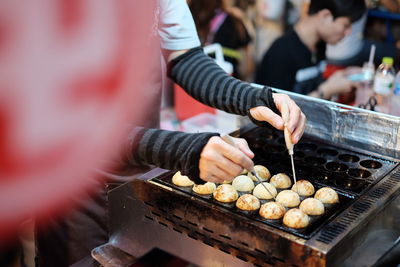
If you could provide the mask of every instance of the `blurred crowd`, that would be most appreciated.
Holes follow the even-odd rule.
[[[261,64],[264,57],[273,43],[280,37],[293,30],[294,25],[301,19],[308,16],[309,0],[193,0],[188,0],[200,37],[201,41],[204,46],[214,43],[220,43],[223,48],[225,59],[233,64],[233,76],[250,82],[263,83],[264,81],[256,78],[257,69],[262,68]],[[398,62],[396,43],[387,41],[387,25],[385,20],[368,16],[367,10],[362,17],[352,23],[352,29],[346,37],[337,44],[333,45],[328,42],[324,56],[328,64],[326,71],[328,77],[338,69],[342,69],[351,66],[362,66],[363,62],[368,61],[368,56],[371,44],[377,44],[377,52],[375,56],[375,65],[378,66],[383,56],[390,56],[395,58],[394,62]],[[366,0],[368,9],[376,9],[391,12],[400,12],[400,0]],[[393,21],[391,30],[395,40],[400,39],[400,21]]]

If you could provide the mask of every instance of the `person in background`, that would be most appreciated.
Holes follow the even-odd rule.
[[[252,39],[243,21],[243,14],[238,8],[234,8],[222,0],[196,0],[188,2],[200,38],[201,44],[204,46],[214,43],[218,43],[222,46],[225,59],[233,65],[233,76],[242,79],[248,79],[252,69],[251,65],[245,68],[250,70],[246,73],[239,73],[239,65],[241,62],[248,63],[248,58],[252,58],[249,45]]]
[[[375,45],[376,49],[374,60],[376,66],[380,64],[381,59],[384,57],[390,57],[395,58],[396,54],[396,48],[393,44],[373,41],[368,40],[364,38],[364,32],[367,19],[367,15],[366,12],[363,16],[352,24],[352,32],[336,44],[327,44],[326,55],[328,64],[340,67],[355,66],[362,66],[363,63],[368,61],[370,50],[372,45]]]
[[[274,93],[270,88],[257,89],[228,75],[209,57],[202,51],[193,20],[185,0],[159,0],[159,8],[160,14],[157,33],[161,39],[161,48],[168,66],[168,75],[191,96],[208,105],[231,113],[249,116],[256,123],[268,123],[283,131],[284,123],[278,113],[285,101],[289,105],[290,119],[287,125],[294,143],[298,142],[305,130],[306,118],[298,106],[287,95]],[[253,168],[253,155],[244,139],[234,138],[237,148],[226,143],[220,138],[218,133],[198,133],[194,134],[156,129],[160,105],[162,70],[161,66],[154,66],[154,79],[143,85],[154,98],[153,105],[148,107],[147,116],[143,116],[143,122],[147,122],[147,127],[134,127],[129,133],[118,163],[120,168],[106,172],[101,171],[106,183],[120,184],[132,180],[153,166],[181,172],[191,178],[196,183],[230,181],[244,169]],[[95,188],[96,194],[86,201],[80,200],[83,204],[69,216],[55,221],[50,229],[38,239],[39,266],[68,266],[76,263],[76,266],[91,266],[86,260],[92,249],[108,241],[108,227],[106,217],[106,202],[107,184],[101,184],[99,188]],[[161,64],[160,60],[153,64]],[[155,53],[161,53],[158,48]]]
[[[336,44],[351,32],[351,23],[360,19],[365,12],[366,8],[364,0],[311,0],[308,12],[308,16],[301,18],[298,23],[294,26],[294,30],[278,39],[274,43],[264,56],[263,60],[257,69],[255,82],[282,89],[326,99],[330,99],[333,95],[344,92],[348,92],[358,85],[358,84],[348,79],[346,71],[336,71],[329,79],[325,80],[323,76],[325,68],[325,52],[326,44]]]

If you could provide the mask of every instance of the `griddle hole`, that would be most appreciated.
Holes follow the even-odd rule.
[[[220,249],[221,251],[226,253],[227,254],[231,254],[230,251],[227,250],[221,247],[219,247],[219,251]]]
[[[210,238],[215,242],[220,244],[224,243],[223,242],[217,239],[213,238]]]
[[[204,238],[207,236],[205,235],[204,234],[197,231],[195,231],[196,234]]]
[[[207,240],[203,240],[202,242],[207,245],[211,247],[215,247],[214,246],[211,242]]]
[[[247,243],[243,242],[238,242],[241,244],[245,246],[249,247],[249,245]]]
[[[189,229],[190,231],[189,227],[188,227],[184,225],[180,224],[179,226],[188,231]]]
[[[252,139],[247,142],[249,142],[249,146],[252,147],[257,148],[261,148],[266,144],[265,140],[264,140],[260,138],[255,138],[257,139]]]
[[[347,162],[353,162],[351,163],[357,162],[361,159],[357,156],[349,154],[341,154],[343,155],[339,155],[339,159],[342,161]]]
[[[303,158],[304,158],[305,154],[305,153],[300,151],[296,151],[293,156],[295,157],[293,158],[299,160]]]
[[[321,148],[323,149],[320,149],[316,152],[319,154],[323,156],[335,156],[339,153],[335,150],[326,148]]]
[[[341,163],[335,162],[330,162],[325,165],[326,169],[330,171],[341,172],[347,171],[348,169],[347,165]]]
[[[148,202],[143,202],[148,206],[153,207],[154,205]]]
[[[301,143],[294,147],[298,149],[296,150],[309,151],[313,151],[317,149],[317,145],[310,143]]]
[[[266,144],[268,145],[265,145],[263,149],[264,149],[264,151],[271,153],[280,153],[284,151],[285,151],[286,148],[282,145],[272,145]]]
[[[273,256],[273,259],[277,261],[279,261],[283,263],[287,262],[283,259]]]
[[[325,183],[333,181],[333,175],[332,175],[328,173],[318,173],[314,175],[315,179],[321,182]]]
[[[303,174],[310,175],[311,171],[312,173],[312,168],[308,166],[306,166],[300,165],[295,162],[295,168],[296,172]]]
[[[214,231],[205,227],[203,227],[203,231],[204,230],[210,233],[214,233]]]
[[[336,185],[339,187],[346,189],[355,190],[361,188],[366,185],[366,182],[361,180],[353,179],[338,179],[340,180],[336,180]]]
[[[364,160],[360,162],[360,165],[366,168],[373,169],[378,169],[382,167],[382,164],[380,162],[372,160]]]
[[[182,231],[174,227],[173,226],[173,230],[177,232],[182,234]]]
[[[198,227],[196,226],[199,226],[195,223],[191,221],[187,221],[190,225]]]
[[[164,226],[167,227],[168,227],[168,225],[160,221],[158,221],[159,224]]]
[[[149,220],[154,221],[154,219],[152,217],[145,215],[145,218]]]
[[[239,251],[239,248],[233,245],[229,245],[231,248],[236,250]]]
[[[266,255],[267,255],[267,253],[263,251],[256,248],[255,247],[255,251],[261,254]]]
[[[173,213],[173,217],[179,220],[183,220],[183,218],[174,214]]]
[[[219,236],[226,239],[231,240],[231,237],[224,235],[220,234]]]
[[[371,173],[369,171],[360,169],[349,169],[348,172],[349,175],[353,177],[360,178],[367,178],[371,176]]]
[[[237,258],[242,260],[243,261],[247,262],[250,261],[246,258],[242,256],[238,255],[236,255]]]
[[[191,234],[188,234],[188,238],[189,237],[195,240],[197,240],[199,239],[195,236]]]
[[[309,156],[311,157],[306,157],[304,160],[305,163],[312,166],[320,166],[326,163],[326,160],[322,158],[316,157]]]

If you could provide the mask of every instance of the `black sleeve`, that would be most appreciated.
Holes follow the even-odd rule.
[[[129,164],[138,166],[143,165],[145,166],[152,165],[162,168],[175,171],[180,170],[183,174],[188,176],[197,184],[201,184],[206,182],[199,178],[199,163],[201,151],[211,137],[220,135],[216,133],[199,133],[195,134],[155,129],[149,129],[137,127],[129,135],[129,143],[124,154],[125,159]]]
[[[271,89],[266,87],[262,89],[258,89],[253,87],[249,84],[236,79],[226,74],[211,58],[204,54],[203,49],[199,47],[190,50],[172,61],[169,66],[169,76],[178,84],[190,95],[199,101],[205,104],[225,111],[230,113],[242,115],[248,115],[251,108],[259,106],[265,106],[277,113],[278,112],[272,97],[272,93]]]

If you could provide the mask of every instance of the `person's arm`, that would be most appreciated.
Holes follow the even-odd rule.
[[[169,67],[169,76],[189,94],[199,101],[210,106],[232,113],[242,115],[249,115],[251,118],[261,122],[267,122],[282,131],[285,124],[279,115],[280,105],[283,101],[287,101],[290,109],[290,118],[288,127],[292,133],[293,142],[297,143],[303,134],[306,120],[304,115],[296,104],[287,95],[273,93],[271,89],[267,87],[260,89],[254,88],[249,84],[236,79],[226,74],[211,58],[204,54],[202,49],[199,47],[185,51],[170,52],[166,54],[167,58],[170,62]]]
[[[221,183],[225,180],[231,180],[241,172],[243,168],[250,169],[254,166],[251,159],[254,155],[250,150],[244,139],[234,138],[237,148],[226,143],[221,139],[217,133],[199,133],[195,134],[155,129],[149,129],[137,127],[129,135],[129,142],[125,149],[123,157],[129,164],[139,166],[141,165],[146,166],[152,165],[171,170],[179,170],[184,174],[188,176],[198,184],[204,183],[206,181]]]
[[[325,81],[319,85],[318,89],[313,91],[309,94],[311,96],[328,100],[332,98],[332,96],[341,93],[345,93],[349,92],[354,88],[358,87],[360,83],[349,80],[347,77],[346,71],[337,71]]]

